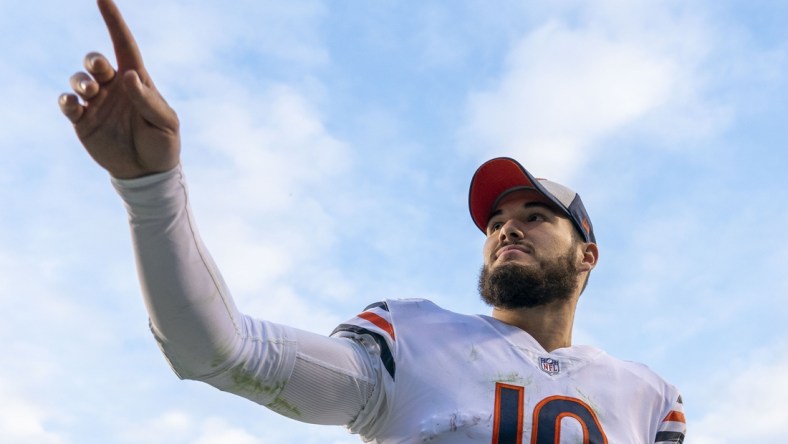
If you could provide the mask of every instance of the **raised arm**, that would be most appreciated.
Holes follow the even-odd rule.
[[[59,99],[61,109],[73,124],[80,140],[90,155],[113,176],[113,183],[127,206],[140,282],[153,333],[172,367],[181,378],[196,379],[262,404],[280,413],[302,421],[330,424],[349,424],[356,420],[360,429],[367,423],[357,418],[368,402],[377,407],[382,392],[376,383],[381,373],[380,366],[363,345],[346,339],[328,338],[274,323],[256,320],[239,312],[215,264],[200,238],[189,204],[186,183],[179,165],[180,140],[178,117],[158,92],[144,66],[140,50],[113,0],[97,0],[114,45],[118,67],[116,71],[105,57],[97,53],[89,53],[85,59],[86,72],[76,73],[70,80],[76,94],[62,94]]]
[[[62,112],[73,124],[79,139],[93,159],[114,177],[124,179],[139,177],[169,170],[178,165],[180,149],[179,122],[176,114],[159,93],[145,67],[137,44],[115,3],[111,0],[98,0],[98,5],[113,43],[117,64],[117,72],[103,55],[91,51],[85,58],[84,63],[87,72],[78,72],[71,77],[71,86],[76,94],[62,94],[59,98],[59,104]]]
[[[62,111],[71,121],[81,142],[92,157],[114,177],[113,181],[127,207],[139,277],[153,332],[176,371],[183,377],[202,377],[230,364],[237,357],[244,333],[244,323],[207,252],[201,243],[188,206],[185,182],[179,167],[180,146],[177,116],[157,91],[143,63],[139,49],[118,8],[112,0],[98,0],[98,5],[113,43],[118,67],[117,72],[103,55],[91,52],[84,58],[87,72],[80,72],[70,77],[75,94],[62,94],[59,101]]]

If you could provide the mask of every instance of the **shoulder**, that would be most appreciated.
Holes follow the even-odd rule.
[[[341,332],[350,333],[373,333],[390,343],[396,343],[401,335],[413,330],[422,331],[424,326],[432,330],[438,329],[444,326],[461,324],[480,323],[478,316],[460,314],[443,308],[428,299],[413,298],[411,299],[388,299],[371,304],[358,314],[336,328],[332,335],[336,335]]]
[[[392,320],[396,318],[402,318],[405,316],[418,318],[427,316],[430,317],[437,316],[449,318],[455,318],[474,317],[472,316],[464,315],[441,307],[432,301],[427,299],[419,298],[409,298],[405,299],[387,299],[373,303],[364,308],[363,313],[374,313],[378,315]]]
[[[438,314],[447,315],[460,315],[439,306],[434,302],[427,299],[419,298],[409,298],[407,299],[389,299],[370,306],[374,306],[381,304],[385,305],[391,312],[397,313],[424,314],[434,315]]]
[[[389,316],[389,321],[394,325],[396,330],[406,330],[428,328],[432,331],[436,332],[445,328],[453,328],[460,325],[466,328],[471,325],[488,328],[487,322],[482,321],[479,315],[471,315],[459,313],[442,307],[427,299],[398,299],[383,301]]]
[[[620,403],[632,406],[631,412],[639,412],[651,418],[657,428],[657,443],[682,442],[686,429],[682,396],[677,388],[645,364],[613,357],[601,350],[596,361],[599,365],[597,368],[604,372],[610,380],[614,381],[614,393],[618,394]]]
[[[671,403],[680,397],[678,389],[655,371],[645,364],[638,362],[616,358],[602,351],[599,355],[599,359],[606,369],[607,367],[617,379],[627,385],[630,389],[635,390],[639,386],[641,391],[651,391],[656,393],[666,402]]]
[[[644,364],[631,361],[617,360],[620,364],[619,368],[635,377],[640,383],[640,389],[636,386],[624,387],[630,389],[636,394],[640,392],[651,392],[659,399],[658,404],[655,408],[657,427],[655,443],[670,443],[683,442],[687,429],[682,396],[678,388],[667,381],[656,372]]]

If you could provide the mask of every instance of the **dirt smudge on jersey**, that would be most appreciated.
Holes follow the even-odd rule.
[[[440,438],[445,438],[448,433],[464,432],[468,437],[474,437],[481,432],[473,428],[482,422],[482,414],[469,412],[455,412],[445,416],[437,415],[422,423],[422,429],[420,433],[421,442],[428,442]]]
[[[468,359],[469,359],[469,362],[473,362],[478,360],[479,359],[478,352],[475,346],[472,344]]]
[[[297,419],[297,418],[301,417],[301,413],[299,409],[295,406],[289,403],[282,398],[277,396],[272,403],[265,406],[270,409],[288,417]]]
[[[499,374],[494,378],[492,382],[497,383],[497,382],[508,383],[523,386],[529,385],[533,382],[533,378],[529,374],[528,378],[524,378],[517,372],[512,372],[505,374]]]

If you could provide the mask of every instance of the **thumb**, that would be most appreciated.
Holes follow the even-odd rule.
[[[153,86],[149,86],[144,84],[136,70],[128,70],[123,73],[123,85],[130,99],[141,116],[152,125],[164,130],[168,130],[177,132],[178,128],[178,121],[177,116],[164,99]]]

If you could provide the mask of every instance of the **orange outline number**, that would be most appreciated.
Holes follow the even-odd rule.
[[[531,440],[531,444],[559,444],[561,432],[561,421],[565,418],[570,417],[576,420],[581,426],[583,430],[583,444],[607,444],[607,438],[593,410],[581,400],[574,398],[562,396],[551,396],[541,401],[534,407]],[[497,382],[496,387],[495,406],[493,428],[492,444],[522,444],[523,428],[524,387]]]
[[[497,382],[495,404],[492,444],[522,444],[523,426],[523,409],[524,387],[506,384]]]

